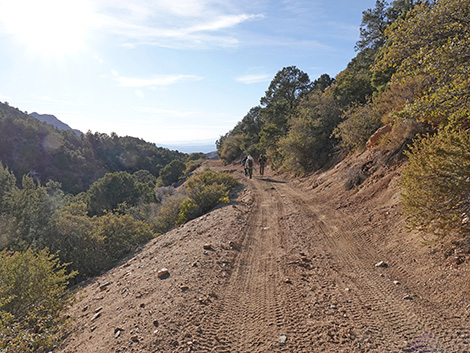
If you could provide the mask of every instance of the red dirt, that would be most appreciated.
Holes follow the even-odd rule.
[[[229,166],[242,183],[232,197],[232,203],[220,206],[211,212],[153,240],[126,262],[95,279],[80,291],[70,313],[74,319],[69,334],[59,352],[342,352],[470,352],[470,262],[463,257],[443,257],[442,243],[424,246],[421,236],[406,230],[399,204],[399,190],[396,185],[400,167],[383,167],[378,157],[367,152],[339,164],[327,172],[302,179],[284,179],[267,170],[267,175],[247,180],[238,166]],[[344,186],[358,166],[368,177],[362,184],[348,191]],[[157,271],[167,268],[170,274],[160,278]],[[228,169],[215,162],[210,162],[214,169]],[[382,260],[388,267],[376,267]]]

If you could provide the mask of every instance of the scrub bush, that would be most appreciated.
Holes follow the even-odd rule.
[[[417,140],[409,152],[405,152],[409,158],[409,162],[403,171],[401,182],[403,188],[402,199],[404,210],[408,217],[408,223],[413,228],[432,232],[441,235],[448,231],[468,232],[470,228],[470,132],[457,130],[448,128],[440,130],[435,136],[426,135]]]
[[[41,349],[52,349],[59,336],[66,319],[60,315],[71,300],[71,295],[67,290],[68,280],[74,276],[75,272],[67,273],[64,265],[59,263],[58,257],[50,254],[47,249],[37,251],[29,249],[22,252],[10,252],[5,250],[0,253],[0,351],[6,353],[35,352]]]

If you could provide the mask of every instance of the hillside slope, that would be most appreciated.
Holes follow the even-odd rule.
[[[60,352],[400,352],[466,352],[470,342],[470,305],[469,262],[463,257],[455,263],[431,246],[422,246],[419,235],[406,232],[398,203],[399,191],[396,185],[400,167],[385,167],[379,156],[367,152],[353,159],[345,160],[329,171],[301,180],[288,180],[272,174],[247,180],[237,165],[231,169],[244,183],[233,197],[233,201],[152,241],[132,258],[85,286],[78,294],[78,300],[70,312],[75,320]],[[345,186],[352,180],[364,182],[348,191]],[[170,274],[159,279],[157,272],[164,267]],[[224,169],[217,161],[210,161],[213,168]]]
[[[44,184],[51,180],[61,183],[63,192],[76,194],[87,190],[89,186],[102,177],[107,173],[122,171],[133,173],[140,170],[146,170],[158,178],[161,169],[176,159],[180,160],[185,158],[185,154],[158,147],[154,144],[132,136],[119,136],[114,133],[110,135],[97,132],[93,133],[89,132],[78,136],[71,130],[60,130],[4,103],[0,103],[0,162],[11,170],[19,181],[26,174],[32,175]]]

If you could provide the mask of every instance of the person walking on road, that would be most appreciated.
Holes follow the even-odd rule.
[[[245,156],[242,161],[243,169],[244,167],[245,176],[249,175],[248,174],[247,166],[246,163],[248,156]]]
[[[250,155],[248,155],[248,156],[245,163],[245,171],[248,171],[248,175],[250,179],[252,178],[254,165],[254,160],[252,156]]]
[[[264,170],[267,160],[266,156],[263,154],[262,153],[259,157],[258,161],[260,169],[259,172],[262,177],[264,174]]]

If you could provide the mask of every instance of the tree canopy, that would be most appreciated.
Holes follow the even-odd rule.
[[[420,80],[420,88],[410,102],[395,115],[428,122],[435,126],[445,126],[449,124],[469,126],[469,119],[470,83],[468,79],[470,75],[470,27],[469,23],[470,13],[470,3],[466,1],[452,0],[441,0],[434,4],[424,3],[409,13],[406,19],[402,19],[387,29],[386,33],[389,43],[382,51],[381,59],[375,66],[375,70],[385,70],[391,68],[396,70],[392,80],[395,85],[400,86],[408,85]]]
[[[261,98],[260,102],[262,106],[266,107],[272,104],[286,104],[289,111],[290,110],[294,109],[297,104],[300,97],[312,89],[312,85],[308,75],[294,66],[288,66],[290,67],[285,67],[276,74],[265,93],[265,96]]]
[[[367,48],[375,49],[379,49],[386,43],[386,37],[385,33],[386,29],[398,19],[403,16],[415,6],[422,2],[419,0],[394,0],[390,6],[385,0],[377,0],[376,3],[375,8],[364,10],[360,30],[360,39],[356,44],[356,50],[363,50]]]

